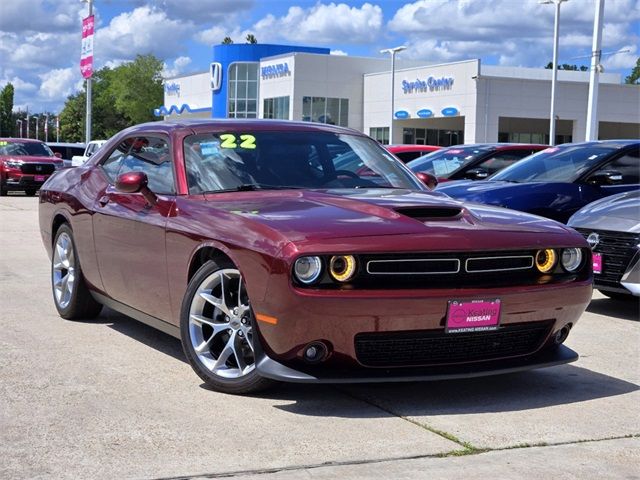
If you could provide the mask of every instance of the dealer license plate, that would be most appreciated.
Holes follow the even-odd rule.
[[[603,258],[601,254],[599,253],[593,253],[592,255],[593,269],[594,274],[598,274],[602,273],[603,269]]]
[[[34,177],[34,181],[39,182],[44,182],[46,180],[46,176],[44,175],[35,175]]]
[[[500,299],[492,299],[490,300],[473,300],[467,301],[449,300],[448,305],[446,324],[446,333],[453,333],[496,330],[499,325],[501,307],[501,303]]]

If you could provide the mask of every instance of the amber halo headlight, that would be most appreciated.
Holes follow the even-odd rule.
[[[554,249],[544,249],[537,252],[535,259],[536,268],[542,273],[548,273],[552,271],[556,264],[557,259],[557,255]]]
[[[356,271],[356,261],[354,256],[350,255],[340,255],[331,257],[329,268],[329,272],[334,279],[340,282],[345,282],[351,279],[354,275]]]
[[[316,256],[305,256],[297,259],[294,264],[294,274],[297,280],[304,284],[311,284],[317,280],[320,276],[322,271],[322,262],[320,258]]]
[[[561,262],[564,269],[568,272],[574,272],[579,269],[582,263],[583,257],[581,249],[577,248],[566,248],[562,250]]]

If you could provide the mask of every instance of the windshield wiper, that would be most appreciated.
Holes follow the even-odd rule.
[[[222,193],[235,192],[246,191],[269,190],[300,189],[304,187],[294,186],[268,185],[266,184],[242,184],[235,187],[231,188],[217,190],[213,190],[202,192],[205,194]]]

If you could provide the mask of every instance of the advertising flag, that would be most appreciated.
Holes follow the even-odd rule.
[[[93,48],[94,26],[94,16],[92,15],[82,20],[82,43],[81,50],[80,69],[84,79],[91,78],[93,71]]]

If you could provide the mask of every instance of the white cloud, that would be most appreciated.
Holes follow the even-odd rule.
[[[286,15],[279,17],[269,14],[255,23],[251,27],[244,30],[238,27],[226,28],[219,26],[214,26],[196,35],[197,40],[206,44],[220,43],[225,36],[229,36],[236,42],[243,42],[248,33],[253,33],[260,43],[265,43],[283,41],[317,45],[328,45],[347,42],[354,44],[363,44],[374,42],[381,33],[383,22],[382,10],[379,6],[365,3],[360,7],[352,7],[344,3],[334,3],[324,4],[320,2],[313,6],[308,8],[293,6],[289,8]],[[231,21],[225,24],[232,25]]]
[[[616,54],[606,55],[602,58],[601,63],[605,68],[605,71],[609,69],[630,69],[635,66],[638,58],[638,45],[627,45],[620,48]]]
[[[165,12],[146,6],[137,8],[130,12],[126,12],[114,17],[108,25],[96,30],[94,51],[97,59],[101,58],[113,60],[124,59],[133,59],[138,54],[153,54],[161,58],[174,57],[184,49],[183,43],[194,26],[188,23],[170,19]]]
[[[206,22],[229,22],[229,15],[237,15],[252,8],[254,4],[254,0],[217,0],[210,2],[203,2],[203,0],[163,0],[157,3],[157,8],[166,11],[167,17],[173,20],[184,20],[198,24]]]
[[[49,101],[67,97],[82,88],[82,80],[78,78],[78,68],[65,68],[63,69],[55,69],[40,75],[39,76],[42,81],[38,92],[41,98]]]
[[[413,58],[434,61],[448,61],[481,57],[495,57],[502,65],[542,66],[552,59],[553,27],[555,10],[552,5],[540,5],[537,0],[523,0],[516,3],[512,0],[462,0],[458,1],[436,0],[420,0],[405,5],[398,9],[388,24],[389,31],[406,36],[409,48],[403,55]],[[595,5],[594,0],[580,0],[563,3],[561,7],[560,26],[560,63],[588,63],[588,58],[579,58],[591,50]],[[640,0],[615,0],[607,3],[604,19],[603,48],[616,48],[638,39],[638,32],[633,31],[633,21],[640,19]]]
[[[348,53],[342,50],[337,49],[333,50],[334,49],[330,50],[330,52],[331,55],[344,56],[348,56]]]
[[[42,32],[59,33],[77,30],[81,24],[82,12],[86,12],[86,6],[78,1],[26,0],[4,0],[2,3],[0,19],[0,31],[17,33],[32,32]]]
[[[165,78],[177,76],[185,72],[185,68],[192,62],[191,58],[184,56],[180,56],[173,61],[171,67],[165,62],[163,70],[162,77]]]

